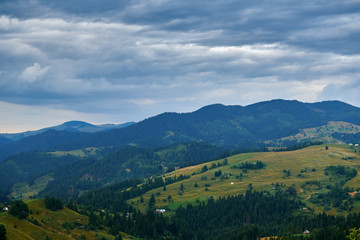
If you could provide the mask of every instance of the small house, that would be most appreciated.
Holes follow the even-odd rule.
[[[165,209],[156,209],[156,212],[163,213],[167,212],[166,211]]]
[[[308,230],[306,230],[302,233],[305,234],[310,234],[310,231]]]

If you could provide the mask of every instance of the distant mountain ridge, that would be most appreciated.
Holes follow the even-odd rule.
[[[18,133],[13,133],[9,134],[5,133],[0,134],[1,139],[3,138],[8,139],[11,141],[16,141],[21,139],[27,137],[39,134],[44,132],[48,130],[67,131],[70,132],[81,132],[92,133],[97,132],[104,131],[115,128],[121,128],[129,126],[135,123],[136,122],[129,122],[122,124],[110,124],[94,125],[86,122],[80,121],[69,121],[59,125],[55,126],[33,131],[29,131]],[[0,146],[2,145],[0,141]]]
[[[30,151],[45,151],[63,145],[70,145],[81,140],[95,132],[107,131],[107,130],[125,127],[135,123],[131,122],[116,125],[116,124],[93,125],[82,121],[71,121],[60,125],[48,128],[41,129],[37,131],[31,131],[15,134],[2,134],[5,136],[0,136],[0,161],[4,160],[7,157],[18,153]]]
[[[68,147],[75,149],[81,146],[108,146],[133,145],[149,147],[163,146],[178,143],[192,141],[202,141],[222,147],[238,148],[240,147],[245,148],[260,144],[267,140],[285,137],[295,134],[301,129],[309,128],[324,125],[331,121],[342,121],[360,125],[360,108],[338,101],[328,101],[316,103],[304,103],[293,100],[270,100],[272,101],[261,102],[246,106],[226,106],[219,104],[209,105],[190,113],[164,113],[144,120],[138,123],[122,129],[114,129],[107,132],[101,132],[92,134],[92,135]]]
[[[124,147],[128,146],[149,147],[159,147],[188,142],[204,142],[221,147],[232,149],[249,149],[262,148],[268,140],[279,139],[297,134],[300,130],[325,125],[331,121],[341,121],[360,125],[360,108],[338,101],[329,101],[314,103],[305,103],[293,100],[273,100],[257,103],[246,106],[227,106],[220,104],[215,104],[203,107],[196,111],[188,113],[178,113],[168,112],[149,118],[137,123],[126,123],[127,127],[119,128],[115,125],[103,125],[97,126],[78,121],[72,121],[50,128],[51,132],[47,132],[49,128],[38,131],[44,131],[30,139],[24,138],[20,141],[9,143],[0,147],[0,161],[11,155],[25,151],[54,149],[61,150],[69,150],[82,149],[86,147]]]

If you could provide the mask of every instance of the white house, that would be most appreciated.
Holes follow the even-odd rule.
[[[156,212],[163,213],[167,212],[166,211],[165,209],[156,209]]]

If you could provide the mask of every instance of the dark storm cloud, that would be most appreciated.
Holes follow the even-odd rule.
[[[304,101],[315,101],[329,99],[340,99],[358,105],[359,97],[352,92],[359,87],[360,44],[360,1],[353,0],[343,1],[170,1],[163,0],[133,1],[60,1],[50,0],[10,1],[4,0],[0,4],[0,104],[12,103],[81,112],[95,120],[120,121],[138,120],[165,111],[190,111],[207,104],[218,102],[226,104],[248,104],[258,101],[276,98],[296,99]]]

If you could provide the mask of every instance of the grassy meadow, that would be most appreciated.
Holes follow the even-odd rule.
[[[328,151],[325,145],[312,146],[307,148],[294,151],[279,152],[246,153],[233,156],[227,158],[228,165],[210,169],[212,163],[223,163],[224,159],[206,163],[177,170],[164,176],[164,178],[182,175],[187,175],[191,177],[182,181],[167,185],[165,192],[162,187],[157,189],[152,190],[143,195],[144,202],[141,202],[139,197],[129,200],[133,205],[143,211],[147,208],[148,202],[152,194],[154,194],[157,208],[177,209],[180,205],[184,206],[188,203],[193,203],[205,201],[210,197],[217,198],[231,195],[235,195],[243,193],[250,187],[256,190],[262,190],[275,191],[276,187],[286,189],[291,186],[295,187],[298,195],[310,206],[317,211],[322,212],[323,208],[307,202],[312,194],[327,190],[318,188],[306,183],[312,181],[317,181],[326,184],[334,184],[338,179],[325,175],[324,169],[329,166],[336,166],[340,165],[349,166],[359,171],[360,169],[360,155],[347,145],[333,145],[328,145]],[[245,162],[254,163],[260,161],[266,165],[264,169],[250,169],[246,171],[233,167]],[[356,189],[360,186],[360,174],[343,185]],[[219,171],[220,169],[222,173],[221,177],[215,177],[215,172]],[[205,172],[200,171],[206,164],[209,170]],[[355,210],[358,210],[358,204],[355,204]],[[179,190],[183,184],[183,191]]]
[[[65,207],[65,208],[61,210],[53,211],[46,209],[44,201],[41,198],[36,200],[31,200],[26,202],[30,210],[30,214],[27,220],[23,219],[21,220],[4,212],[0,214],[0,224],[5,224],[7,235],[7,239],[18,239],[31,240],[46,239],[47,237],[53,240],[78,239],[90,239],[101,240],[99,239],[115,240],[114,236],[110,235],[106,229],[93,231],[85,228],[88,223],[88,217],[75,212]],[[123,234],[123,239],[136,239],[128,235]]]

